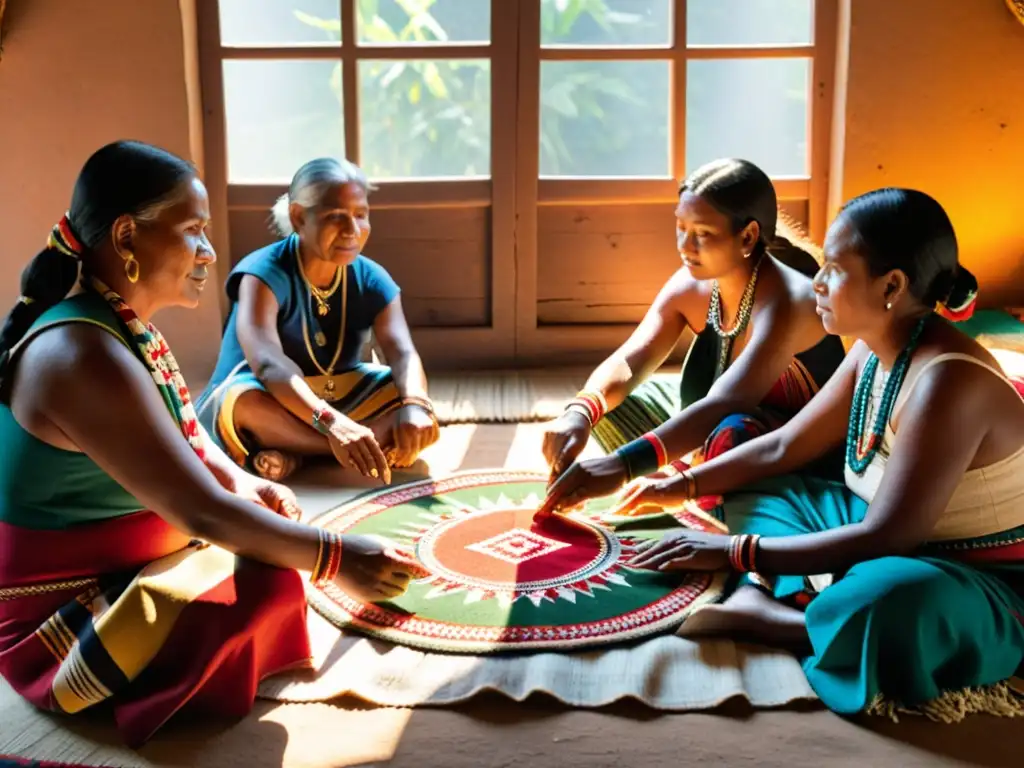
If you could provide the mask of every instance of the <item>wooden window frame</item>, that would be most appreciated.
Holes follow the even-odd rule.
[[[565,205],[658,203],[675,204],[679,182],[685,175],[687,62],[693,59],[810,58],[808,125],[808,177],[772,178],[781,201],[806,201],[809,221],[805,222],[811,237],[821,243],[826,229],[829,166],[839,0],[814,0],[812,8],[812,41],[807,45],[687,46],[687,0],[673,0],[671,45],[639,47],[541,46],[540,2],[520,2],[519,108],[518,121],[516,194],[517,214],[517,357],[526,361],[592,359],[620,345],[636,326],[619,324],[541,325],[537,324],[538,208],[545,205]],[[584,179],[539,177],[539,97],[541,61],[671,60],[670,86],[670,177],[629,179],[590,177]]]
[[[538,206],[675,202],[677,184],[685,172],[686,66],[690,59],[809,57],[810,61],[809,177],[774,179],[781,200],[807,201],[809,233],[820,243],[826,225],[837,28],[840,0],[814,0],[812,43],[808,45],[764,46],[686,46],[686,0],[674,0],[671,45],[656,47],[557,47],[540,45],[540,0],[491,0],[491,39],[489,43],[382,46],[357,43],[356,0],[340,0],[341,43],[295,46],[226,46],[221,43],[218,0],[197,0],[198,32],[204,123],[204,169],[215,223],[211,237],[221,257],[220,277],[224,280],[230,267],[229,209],[268,209],[284,188],[283,184],[229,184],[222,62],[227,59],[322,59],[342,62],[342,100],[346,155],[354,162],[360,162],[358,78],[358,61],[374,59],[489,59],[491,70],[491,175],[486,177],[374,180],[373,208],[485,207],[490,209],[490,327],[414,328],[414,337],[424,359],[439,364],[505,365],[593,357],[606,353],[624,340],[634,326],[614,325],[539,326],[537,320],[537,224]],[[670,176],[662,178],[568,178],[539,176],[540,71],[542,60],[671,60]],[[220,291],[221,311],[227,313],[227,297]]]

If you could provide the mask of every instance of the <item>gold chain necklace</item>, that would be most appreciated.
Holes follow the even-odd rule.
[[[304,306],[302,310],[302,333],[307,352],[311,360],[322,375],[326,377],[323,396],[329,400],[333,399],[335,388],[333,377],[334,369],[337,364],[344,346],[347,322],[347,267],[340,267],[339,274],[342,296],[341,315],[338,340],[331,361],[326,369],[321,365],[310,342],[309,322]],[[319,347],[326,345],[326,339],[319,329],[316,334],[316,341]],[[298,251],[296,247],[296,257],[298,261]],[[301,260],[299,266],[301,271]]]
[[[757,281],[762,259],[758,260],[752,272],[741,298],[735,321],[732,328],[728,330],[723,330],[722,326],[720,290],[718,280],[713,280],[712,289],[707,318],[707,322],[721,340],[717,373],[723,372],[727,366],[735,338],[746,329],[751,318]]]
[[[311,296],[317,302],[317,314],[322,317],[327,315],[329,311],[329,300],[337,290],[342,281],[343,274],[346,270],[342,268],[337,269],[333,282],[328,288],[320,288],[312,283],[307,276],[299,252],[298,245],[296,242],[296,258],[300,275],[307,287]]]

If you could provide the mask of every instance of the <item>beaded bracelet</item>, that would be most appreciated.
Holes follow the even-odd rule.
[[[756,552],[760,536],[755,534],[740,534],[731,536],[728,555],[730,565],[733,570],[742,573],[756,571]]]
[[[633,441],[618,449],[615,453],[625,463],[629,481],[651,474],[667,463],[667,452],[661,439],[654,432],[648,432],[638,439]]]
[[[319,543],[317,559],[311,574],[310,580],[312,584],[318,585],[332,581],[336,576],[340,568],[342,556],[342,537],[338,534],[318,528]]]
[[[592,426],[596,425],[604,416],[608,411],[607,401],[604,395],[599,391],[582,391],[577,394],[575,398],[568,403],[565,410],[575,409],[582,413],[589,421]]]
[[[320,400],[314,408],[312,414],[312,426],[319,432],[324,435],[328,435],[334,423],[335,417],[335,412],[324,400]]]

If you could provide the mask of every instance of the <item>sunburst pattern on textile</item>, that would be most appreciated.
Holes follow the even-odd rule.
[[[376,492],[324,515],[314,523],[338,532],[381,535],[413,551],[431,575],[414,583],[406,595],[379,606],[360,603],[333,585],[310,591],[311,604],[334,624],[410,646],[451,652],[482,653],[529,649],[585,647],[620,642],[672,629],[696,606],[721,594],[721,577],[708,574],[664,574],[631,568],[628,563],[637,544],[683,522],[701,529],[714,529],[710,521],[698,516],[664,517],[626,526],[629,532],[617,531],[602,521],[608,500],[571,517],[556,516],[538,524],[532,519],[544,491],[544,478],[530,474],[500,471],[468,473]]]

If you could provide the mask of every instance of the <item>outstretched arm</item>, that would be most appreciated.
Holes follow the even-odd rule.
[[[610,411],[623,402],[632,391],[662,365],[674,349],[687,325],[687,320],[679,309],[680,299],[684,293],[694,289],[694,280],[684,271],[680,269],[663,287],[640,323],[625,343],[595,369],[587,381],[584,390],[601,392],[605,398]]]
[[[680,308],[684,296],[695,289],[695,283],[687,273],[680,269],[663,287],[642,321],[627,341],[591,374],[584,389],[603,396],[609,409],[614,409],[623,402],[630,392],[662,364],[674,348],[687,325],[687,321]],[[576,459],[583,450],[590,436],[592,428],[591,419],[572,408],[547,426],[541,448],[551,469],[551,482],[555,481]]]
[[[862,561],[886,556],[908,554],[925,542],[975,456],[991,424],[986,403],[986,372],[958,370],[954,381],[953,366],[938,366],[923,374],[901,413],[898,433],[880,486],[863,521],[821,533],[761,539],[757,559],[758,570],[768,573],[810,574],[840,571]]]
[[[619,508],[620,514],[642,514],[681,504],[695,495],[722,495],[767,477],[788,474],[804,467],[842,444],[846,436],[851,403],[859,364],[865,349],[860,345],[850,352],[819,393],[787,423],[778,429],[740,445],[682,475],[652,484],[643,483],[630,493]]]
[[[313,413],[320,399],[305,382],[301,368],[285,354],[277,328],[279,304],[271,289],[258,278],[252,275],[244,275],[240,280],[237,308],[237,331],[238,339],[250,368],[275,399],[305,424],[311,424]]]
[[[240,554],[277,566],[312,570],[320,546],[316,529],[289,520],[227,491],[183,438],[146,370],[125,346],[106,331],[83,325],[72,325],[52,330],[34,342],[34,355],[45,355],[46,373],[36,378],[36,386],[42,388],[37,401],[46,404],[43,413],[67,438],[148,508],[187,534]],[[79,396],[70,399],[65,394],[74,390]]]
[[[394,462],[399,467],[410,465],[420,453],[439,439],[439,427],[428,398],[427,379],[422,362],[415,348],[402,308],[400,297],[395,297],[378,315],[374,323],[374,334],[390,367],[399,394],[404,400],[411,398],[398,413],[392,432],[391,440],[395,451]]]
[[[822,388],[809,403],[780,428],[741,445],[691,470],[691,474],[700,495],[722,495],[764,478],[791,473],[805,467],[843,443],[846,437],[850,410],[860,360],[864,357],[862,348],[855,348],[847,356]]]
[[[427,379],[421,359],[414,345],[404,313],[400,297],[396,297],[378,315],[373,324],[374,335],[391,370],[398,392],[403,398],[409,397],[428,398]]]

